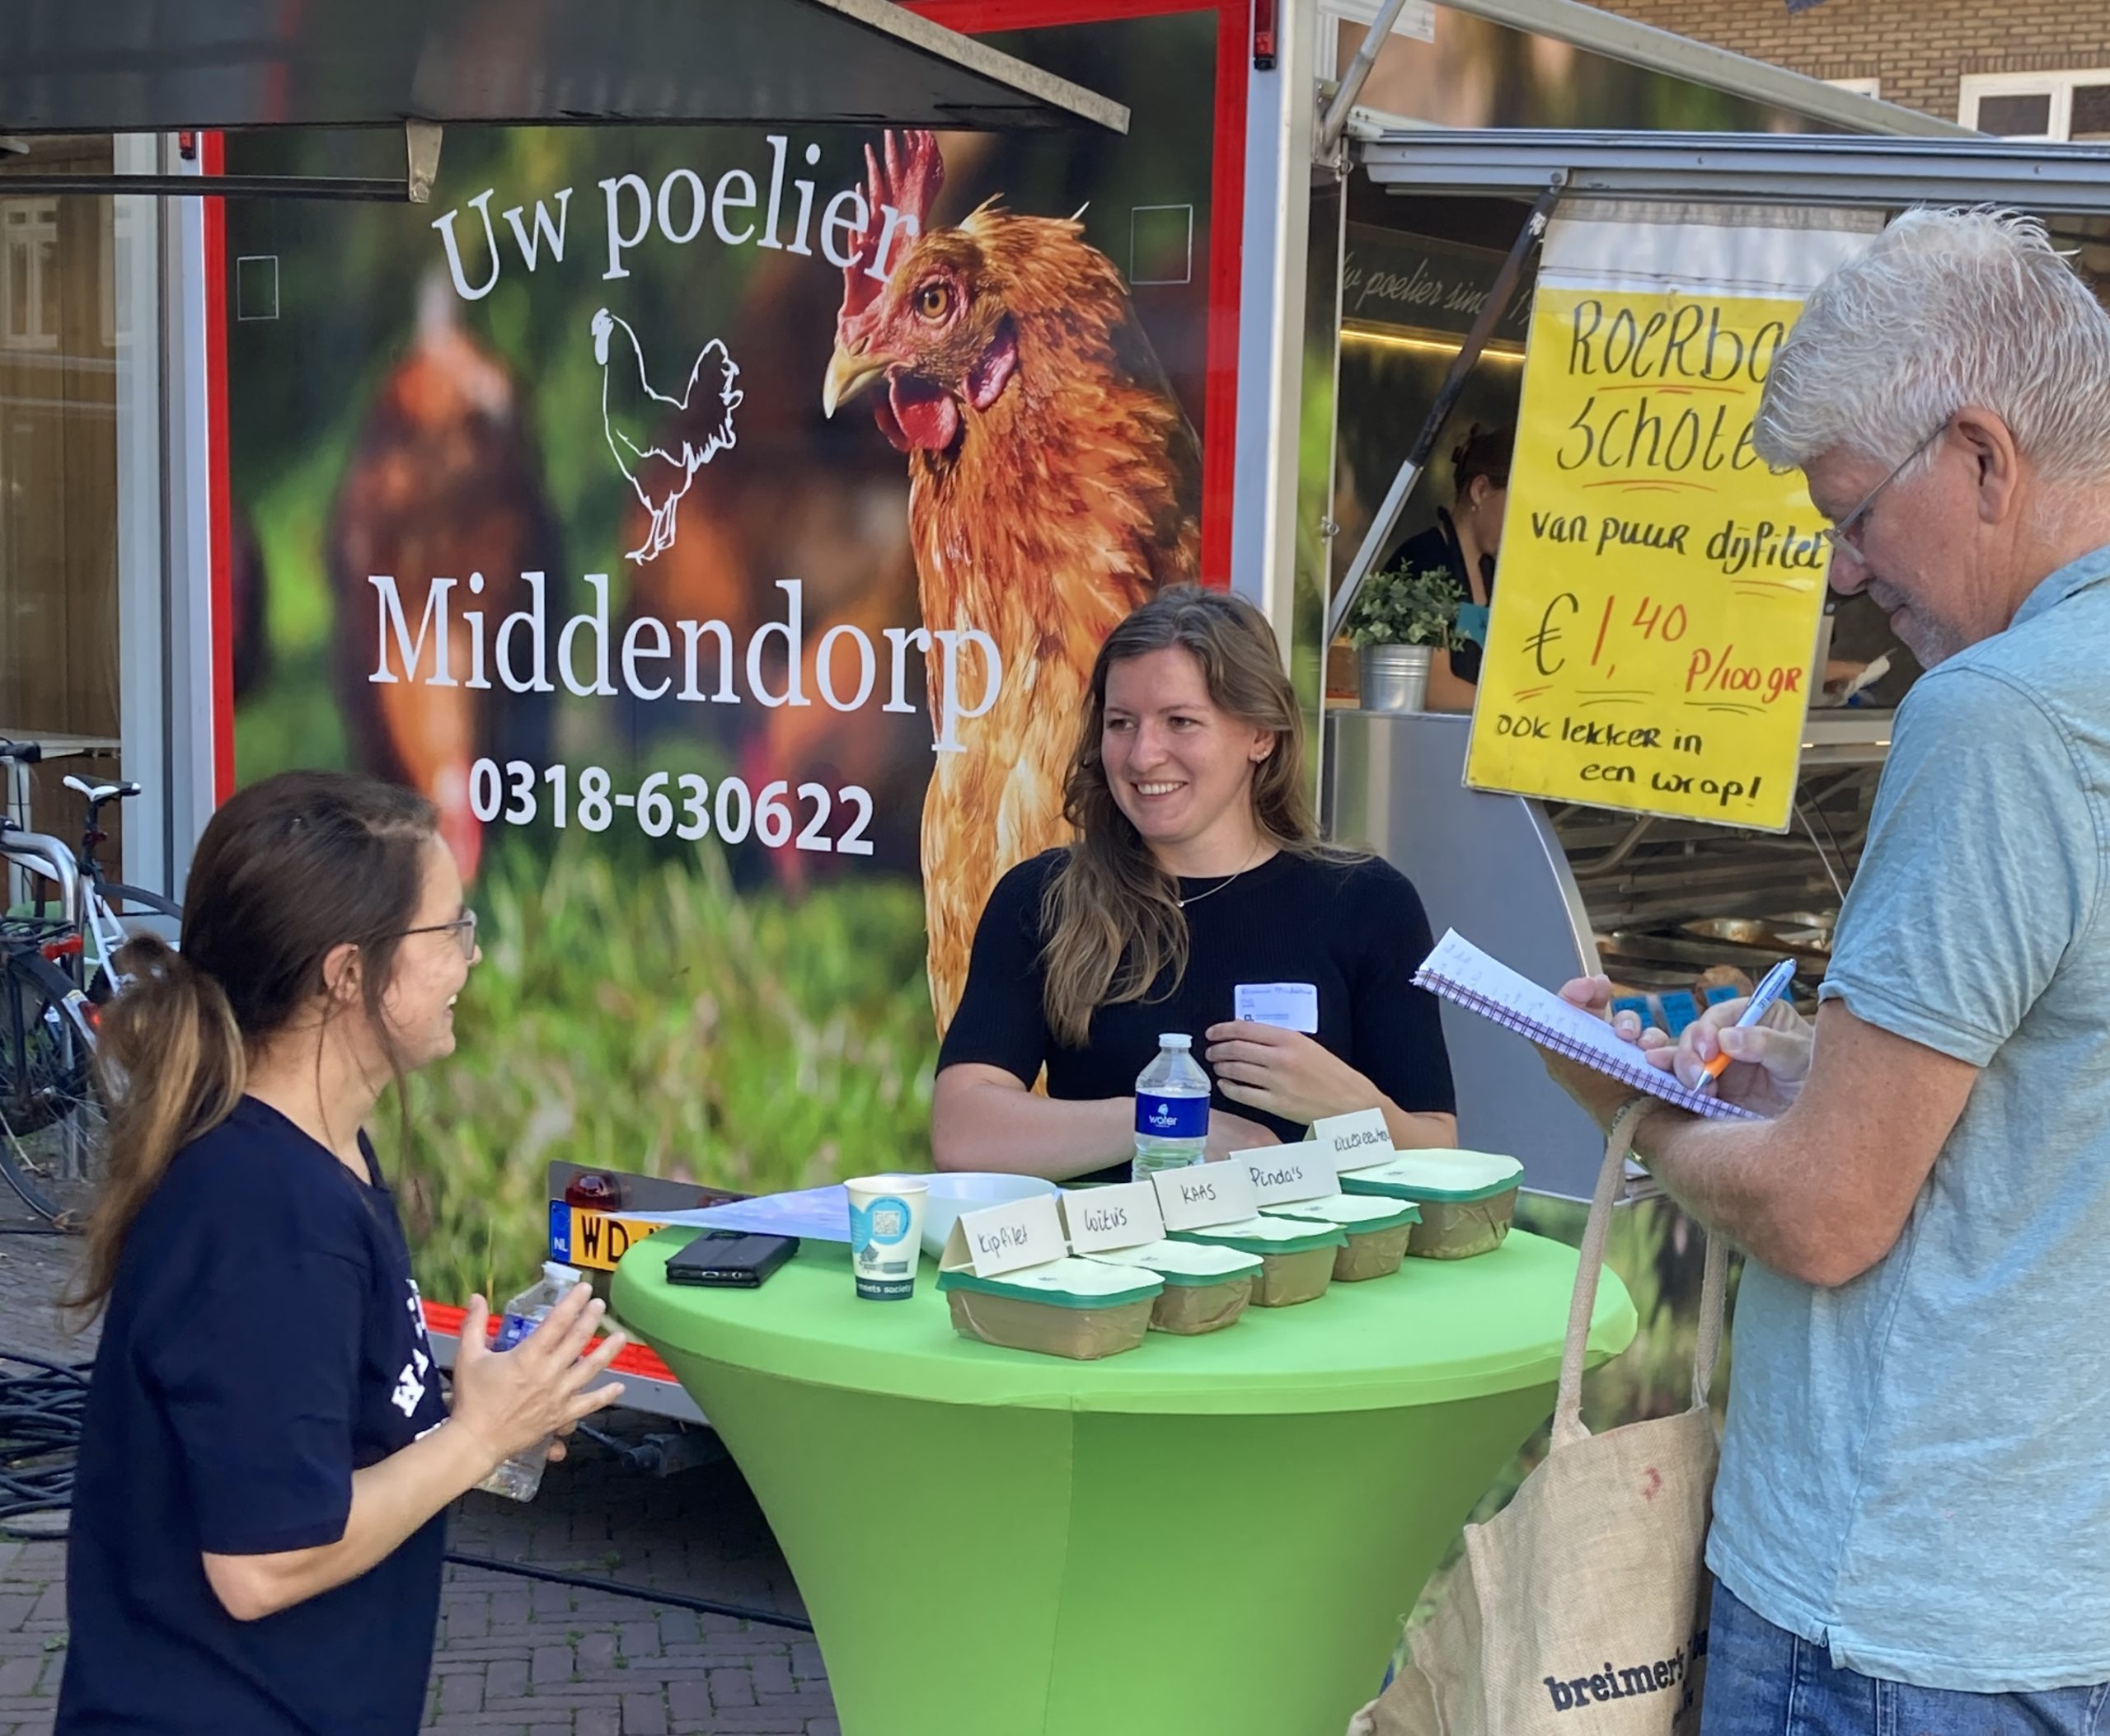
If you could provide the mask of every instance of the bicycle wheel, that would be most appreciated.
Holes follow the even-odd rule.
[[[82,1226],[103,1178],[108,1116],[91,1066],[95,1040],[82,995],[61,971],[32,950],[17,950],[7,954],[0,976],[0,1175],[34,1211],[63,1229]]]

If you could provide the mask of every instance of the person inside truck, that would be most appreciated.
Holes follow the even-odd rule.
[[[939,1169],[1002,1169],[1062,1180],[1126,1180],[1134,1148],[1134,1089],[1166,1032],[1186,1033],[1210,1077],[1207,1155],[1300,1138],[1315,1118],[1381,1107],[1400,1147],[1444,1147],[1455,1143],[1455,1096],[1436,1002],[1410,978],[1432,945],[1428,922],[1412,884],[1384,861],[1326,846],[1314,822],[1302,760],[1301,716],[1268,623],[1248,602],[1189,584],[1161,592],[1116,627],[1101,648],[1064,795],[1074,842],[1015,866],[996,886],[977,927],[965,992],[942,1044],[932,1110],[933,1153]],[[1031,1090],[1044,1067],[1047,1096]]]
[[[1487,430],[1475,423],[1451,455],[1456,499],[1451,509],[1438,509],[1436,524],[1403,542],[1386,564],[1448,572],[1460,596],[1457,625],[1462,640],[1453,651],[1437,650],[1432,657],[1425,702],[1431,711],[1470,711],[1473,707],[1480,671],[1507,495],[1514,440],[1513,426]]]
[[[396,1209],[364,1129],[383,1088],[452,1052],[454,1003],[480,954],[459,876],[424,796],[363,777],[293,772],[240,791],[209,821],[191,865],[180,952],[147,936],[119,955],[134,979],[103,1014],[100,1056],[113,1093],[107,1173],[89,1229],[76,1306],[104,1323],[83,1413],[67,1561],[69,1645],[54,1729],[200,1736],[414,1732],[421,1723],[438,1610],[446,1507],[513,1456],[533,1452],[618,1396],[619,1386],[586,1390],[622,1346],[619,1334],[585,1354],[603,1307],[579,1285],[530,1337],[503,1355],[485,1349],[486,1304],[473,1298],[462,1326],[451,1405],[443,1398]]]

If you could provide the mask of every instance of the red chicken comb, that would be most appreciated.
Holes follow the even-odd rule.
[[[889,206],[914,221],[918,234],[926,228],[944,180],[944,164],[935,136],[926,129],[899,134],[889,129],[883,136],[881,152],[865,146],[867,224],[852,235],[854,260],[845,270],[845,293],[839,317],[848,321],[865,310],[877,298],[884,284],[869,271],[886,228],[883,208]],[[898,228],[893,256],[897,260],[906,242]]]

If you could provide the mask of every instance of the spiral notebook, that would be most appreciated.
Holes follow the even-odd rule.
[[[1672,1074],[1648,1065],[1634,1045],[1620,1039],[1608,1025],[1490,957],[1453,931],[1447,931],[1414,977],[1414,983],[1551,1049],[1676,1106],[1709,1118],[1759,1119],[1747,1110],[1688,1088]]]

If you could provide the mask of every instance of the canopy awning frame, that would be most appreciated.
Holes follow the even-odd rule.
[[[386,3],[372,25],[396,50],[355,62],[335,84],[316,67],[331,65],[326,27],[312,38],[257,24],[254,10],[237,3],[224,16],[200,10],[209,0],[128,0],[93,41],[80,37],[67,0],[21,0],[20,9],[0,21],[0,132],[21,139],[80,134],[403,128],[406,173],[400,178],[30,173],[0,176],[7,193],[288,197],[428,202],[447,125],[892,125],[988,129],[1096,126],[1125,134],[1130,116],[1126,107],[886,0],[756,0],[744,22],[767,45],[810,16],[824,36],[872,49],[861,77],[829,63],[820,101],[808,106],[810,66],[778,74],[782,88],[737,114],[713,109],[708,87],[640,77],[633,42],[605,64],[579,69],[543,63],[564,40],[565,9],[584,0],[544,0],[539,16],[523,20],[518,34],[545,49],[506,59],[479,38],[481,0],[412,0],[410,28],[389,39]],[[872,86],[884,73],[928,72],[917,95],[889,108]],[[623,23],[651,19],[653,0],[632,0],[638,15],[626,21],[607,12],[607,32],[621,43]],[[330,105],[328,111],[288,115],[306,92]]]

